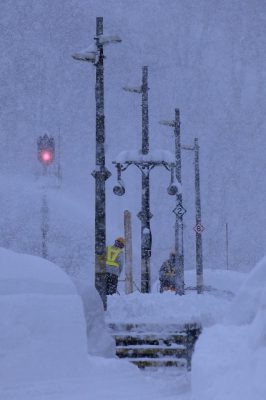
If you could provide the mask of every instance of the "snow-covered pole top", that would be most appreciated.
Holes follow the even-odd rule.
[[[95,65],[97,65],[99,59],[100,51],[104,48],[102,47],[112,43],[119,43],[123,40],[117,35],[103,35],[103,17],[97,17],[96,20],[96,34],[95,38],[94,38],[96,42],[85,49],[73,54],[72,56],[74,60],[81,61],[85,61],[93,63]]]
[[[149,127],[148,104],[148,89],[149,91],[148,82],[148,66],[143,66],[142,69],[142,85],[137,87],[123,87],[123,90],[133,93],[143,94],[142,95],[142,148],[141,150],[142,154],[148,154],[149,150]]]
[[[177,180],[181,183],[181,152],[180,131],[180,111],[176,107],[175,112],[175,120],[168,121],[164,120],[159,122],[162,126],[163,125],[169,126],[174,128],[175,141],[175,145],[176,165],[176,176]]]

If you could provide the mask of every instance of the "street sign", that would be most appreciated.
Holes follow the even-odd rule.
[[[194,228],[193,228],[196,233],[201,234],[205,229],[203,225],[199,223],[200,224],[195,225]]]
[[[178,203],[174,210],[172,211],[180,218],[186,213],[186,209],[183,207],[181,203]]]

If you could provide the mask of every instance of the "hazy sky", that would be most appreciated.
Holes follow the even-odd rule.
[[[140,208],[140,173],[132,167],[124,175],[127,191],[125,198],[117,199],[111,191],[115,182],[115,173],[112,162],[119,151],[141,147],[141,112],[139,96],[126,93],[121,90],[123,85],[140,85],[142,65],[149,65],[150,135],[151,148],[173,149],[173,137],[170,130],[157,124],[159,119],[173,119],[176,106],[181,110],[182,144],[192,144],[194,137],[198,137],[201,148],[200,158],[203,217],[202,221],[205,228],[203,235],[204,264],[210,267],[226,267],[225,248],[225,223],[229,225],[229,263],[232,268],[249,269],[266,251],[265,237],[266,217],[265,207],[266,197],[264,170],[266,165],[264,145],[266,80],[265,65],[266,10],[264,2],[251,0],[225,0],[221,1],[201,0],[137,0],[133,1],[121,0],[104,1],[88,0],[2,0],[0,22],[1,136],[1,169],[3,174],[9,172],[35,178],[38,167],[36,156],[36,137],[46,132],[57,137],[60,130],[62,141],[63,190],[70,192],[90,210],[90,235],[93,237],[94,181],[90,174],[94,167],[95,157],[95,111],[94,92],[95,72],[93,66],[72,61],[71,54],[91,44],[95,33],[95,16],[104,16],[104,32],[120,34],[123,43],[106,48],[105,72],[106,162],[113,175],[107,182],[107,231],[109,241],[122,231],[123,209],[131,209],[134,219],[135,265],[138,265],[140,224],[136,216]],[[174,200],[166,192],[170,177],[163,169],[151,173],[151,201],[153,241],[152,265],[155,276],[161,263],[173,246]],[[185,261],[187,269],[194,267],[194,209],[193,156],[186,153],[183,157],[184,204],[188,211],[185,220]],[[19,195],[16,207],[20,208]]]

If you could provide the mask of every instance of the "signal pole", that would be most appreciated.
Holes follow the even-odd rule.
[[[47,196],[46,190],[47,190],[46,186],[47,184],[45,180],[47,176],[47,168],[54,162],[55,154],[55,142],[53,137],[46,134],[38,138],[37,145],[38,160],[39,160],[43,167],[43,172],[42,176],[44,181],[43,183],[41,205],[41,226],[42,248],[42,257],[46,260],[48,257],[48,250],[47,241],[49,226],[49,212]]]
[[[181,149],[184,150],[194,151],[194,174],[195,196],[195,209],[196,225],[193,227],[196,234],[196,281],[197,291],[199,294],[203,292],[203,268],[202,245],[202,233],[204,229],[203,225],[201,223],[201,208],[200,185],[199,156],[199,147],[197,138],[194,139],[194,146],[182,146],[180,139],[180,114],[179,109],[175,109],[175,121],[160,121],[160,124],[169,126],[174,128],[175,142],[176,168],[176,179],[181,185]],[[180,295],[185,294],[184,275],[184,257],[183,234],[183,216],[186,211],[182,204],[182,192],[176,192],[176,208],[172,211],[176,214],[175,229],[175,240],[176,262],[176,293]]]
[[[96,99],[96,167],[92,174],[95,179],[95,286],[99,293],[103,302],[104,310],[108,309],[107,308],[106,281],[106,212],[105,181],[112,175],[105,165],[105,127],[104,104],[104,46],[108,44],[122,42],[118,36],[103,36],[103,17],[96,17],[96,34],[94,46],[83,52],[77,53],[72,56],[75,60],[82,61],[91,62],[96,68],[95,101]]]
[[[194,138],[194,146],[182,146],[182,149],[192,151],[194,151],[194,174],[195,196],[195,218],[196,226],[195,224],[194,229],[196,236],[195,242],[196,244],[196,281],[197,293],[199,294],[203,293],[204,288],[203,283],[203,266],[202,243],[202,233],[205,229],[201,222],[201,203],[200,184],[200,180],[199,157],[199,151],[198,138]]]

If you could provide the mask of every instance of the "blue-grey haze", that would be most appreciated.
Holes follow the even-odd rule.
[[[93,65],[73,61],[71,54],[93,43],[96,16],[104,16],[104,31],[121,35],[123,43],[106,47],[105,74],[106,162],[113,175],[107,182],[107,234],[110,241],[121,234],[124,208],[133,212],[133,228],[135,273],[139,275],[140,223],[136,216],[140,208],[140,173],[132,167],[124,173],[127,193],[123,198],[116,198],[111,191],[115,181],[115,171],[111,162],[120,151],[141,148],[141,119],[140,96],[121,91],[122,86],[140,84],[142,65],[149,65],[150,137],[151,149],[160,148],[173,151],[173,136],[170,129],[157,124],[160,119],[174,119],[174,108],[180,107],[182,144],[191,145],[195,136],[199,138],[201,176],[204,265],[215,268],[226,268],[225,239],[225,223],[229,225],[229,267],[245,271],[266,253],[265,229],[266,223],[265,139],[266,55],[266,4],[259,0],[66,0],[1,0],[0,29],[0,90],[1,174],[25,176],[34,183],[40,167],[36,157],[36,139],[40,134],[62,135],[61,155],[63,176],[62,192],[76,198],[88,211],[81,220],[82,229],[64,222],[68,216],[50,221],[51,225],[58,223],[51,245],[56,259],[57,245],[69,249],[72,257],[79,259],[81,252],[83,268],[88,262],[86,240],[90,240],[88,251],[93,248],[94,179],[90,175],[95,163],[95,106],[94,95],[95,71]],[[21,198],[19,185],[11,188],[7,185],[0,197],[1,245],[31,253],[38,253],[39,206]],[[174,243],[174,199],[165,192],[170,179],[166,170],[158,170],[151,173],[151,201],[153,241],[152,267],[154,280],[161,263],[167,256]],[[185,151],[183,157],[183,187],[184,205],[188,211],[185,217],[185,268],[194,268],[194,204],[193,155]]]

